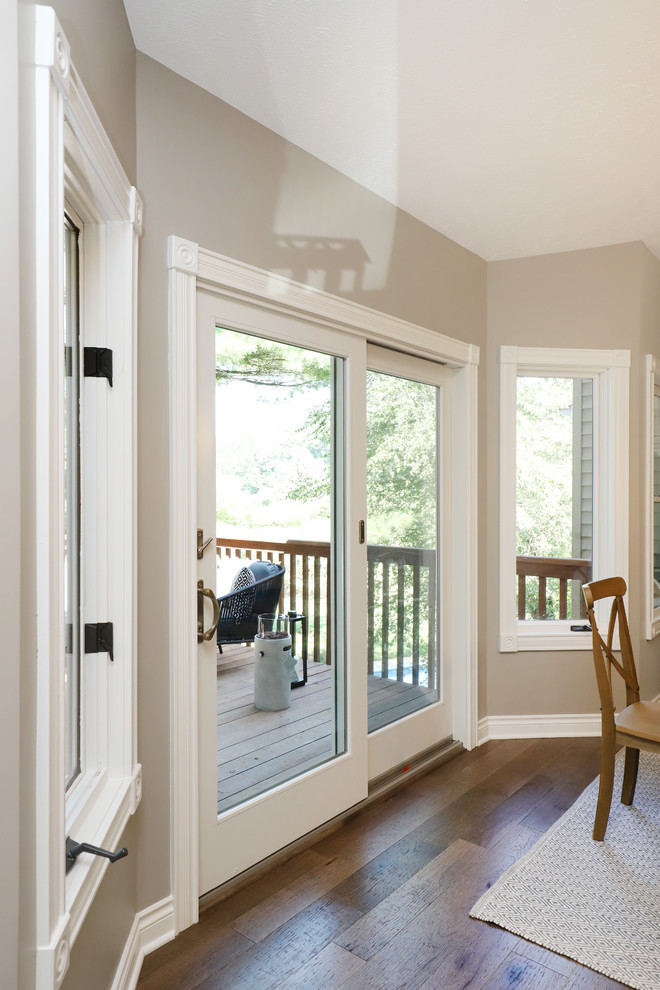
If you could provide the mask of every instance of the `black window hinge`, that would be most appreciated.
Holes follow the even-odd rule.
[[[85,624],[85,653],[108,653],[111,661],[114,661],[113,650],[113,622],[103,622],[101,623],[89,623]]]
[[[111,386],[113,385],[113,353],[111,349],[100,347],[86,347],[84,349],[84,377],[102,377],[106,378]]]

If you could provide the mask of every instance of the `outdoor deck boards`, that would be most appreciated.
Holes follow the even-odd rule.
[[[332,667],[309,661],[307,685],[291,691],[291,707],[279,712],[258,711],[253,705],[254,650],[250,647],[224,647],[218,664],[217,693],[218,729],[217,738],[218,760],[218,810],[222,811],[290,778],[292,770],[302,773],[331,758],[334,752],[334,732],[332,694],[333,686]],[[424,707],[432,693],[426,689],[385,678],[368,676],[369,713],[368,722],[371,731]]]

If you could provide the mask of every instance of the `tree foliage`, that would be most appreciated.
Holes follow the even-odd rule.
[[[572,414],[573,392],[572,380],[565,378],[531,378],[520,377],[518,381],[517,402],[517,508],[516,513],[517,555],[572,557],[572,523],[573,457]]]

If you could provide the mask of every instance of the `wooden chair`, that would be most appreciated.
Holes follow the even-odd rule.
[[[622,577],[613,577],[583,585],[583,593],[592,630],[593,655],[602,713],[601,767],[598,800],[593,835],[594,840],[600,841],[604,839],[609,817],[613,790],[615,751],[617,746],[625,746],[625,760],[621,802],[626,805],[632,805],[636,786],[640,749],[660,753],[660,704],[641,701],[630,636],[623,598],[626,592],[626,583]],[[594,602],[613,597],[606,643],[598,631],[594,613]],[[615,713],[612,686],[612,667],[623,679],[626,686],[626,706],[619,714]],[[612,651],[613,636],[618,619],[621,660],[617,660]]]

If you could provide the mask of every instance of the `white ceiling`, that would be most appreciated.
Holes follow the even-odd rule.
[[[660,0],[123,0],[137,48],[489,261],[642,239],[660,259]]]

